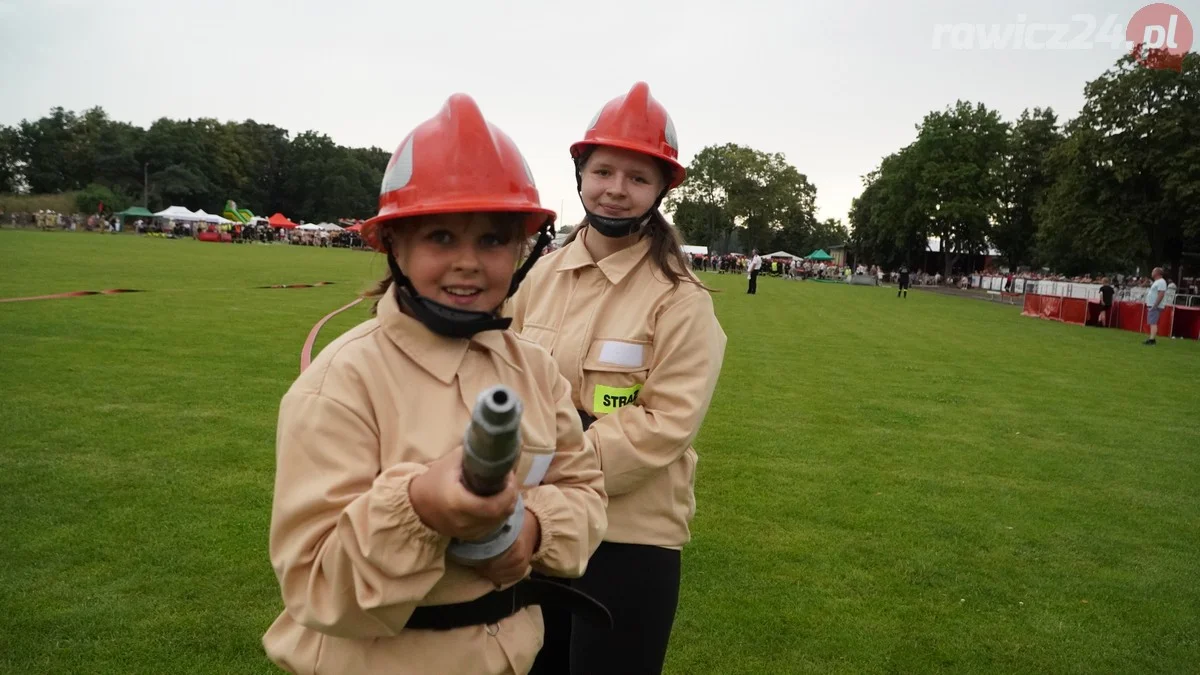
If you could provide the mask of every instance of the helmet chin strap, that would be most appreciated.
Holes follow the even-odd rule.
[[[390,242],[385,241],[388,265],[395,283],[395,293],[399,302],[408,308],[416,319],[436,334],[450,338],[467,339],[480,332],[491,330],[504,330],[510,327],[512,319],[497,317],[495,310],[487,312],[460,309],[446,305],[420,295],[406,275],[402,272],[391,251]],[[551,240],[552,220],[548,218],[539,231],[539,237],[532,252],[523,265],[514,273],[506,299],[512,296]]]
[[[595,231],[603,236],[613,238],[622,238],[633,234],[640,230],[649,220],[652,210],[640,216],[625,218],[612,218],[598,215],[588,210],[585,203],[584,208],[588,224]]]
[[[514,274],[507,297],[514,295],[518,288],[534,265],[552,241],[554,235],[553,218],[547,218],[538,231],[538,237],[530,254],[524,263]]]
[[[477,333],[487,330],[505,330],[511,323],[511,319],[497,317],[494,313],[460,309],[442,304],[420,295],[405,274],[401,271],[390,251],[387,255],[388,264],[395,282],[395,293],[398,301],[409,309],[415,318],[435,333],[450,338],[469,338]]]

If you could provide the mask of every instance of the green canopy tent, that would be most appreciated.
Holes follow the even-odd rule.
[[[135,218],[143,218],[148,220],[155,215],[147,209],[142,207],[134,206],[116,214],[119,217],[121,225],[124,226],[125,219],[130,217]]]
[[[831,256],[822,249],[818,249],[812,253],[806,258],[809,260],[824,261],[828,261],[833,260],[832,256]]]
[[[134,217],[151,218],[154,214],[144,207],[135,206],[114,214],[123,217]]]

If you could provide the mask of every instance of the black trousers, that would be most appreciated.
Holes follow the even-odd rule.
[[[614,626],[612,630],[591,624],[563,611],[544,607],[545,643],[531,671],[531,675],[658,675],[662,670],[678,601],[681,564],[681,551],[652,546],[603,542],[590,560],[584,577],[570,581],[570,585],[602,602],[612,613]]]
[[[751,270],[750,273],[749,285],[748,290],[748,294],[756,294],[758,270]]]

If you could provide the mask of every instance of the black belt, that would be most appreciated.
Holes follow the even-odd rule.
[[[612,629],[612,617],[605,606],[589,596],[561,582],[527,578],[507,589],[492,592],[469,602],[444,605],[423,606],[416,608],[406,624],[405,629],[426,630],[446,630],[470,626],[495,624],[529,605],[547,605],[565,609],[589,621]]]

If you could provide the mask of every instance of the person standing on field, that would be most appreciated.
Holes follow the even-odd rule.
[[[1163,271],[1161,267],[1155,267],[1151,275],[1154,280],[1148,289],[1146,297],[1147,317],[1150,337],[1143,344],[1151,346],[1156,345],[1156,338],[1158,330],[1158,322],[1167,296],[1167,284],[1163,276]]]
[[[1102,307],[1099,317],[1099,322],[1101,326],[1108,327],[1111,318],[1111,314],[1115,292],[1115,290],[1110,284],[1109,279],[1105,278],[1101,280],[1103,284],[1099,290]]]
[[[683,548],[690,539],[689,525],[695,510],[694,484],[697,456],[692,444],[707,414],[723,361],[726,337],[716,317],[709,291],[691,271],[681,250],[681,238],[658,209],[666,194],[685,180],[672,120],[643,82],[603,106],[580,141],[570,147],[577,187],[586,215],[562,248],[539,261],[513,302],[513,328],[550,351],[569,381],[585,434],[598,452],[609,502],[608,531],[581,578],[570,582],[572,587],[599,600],[613,613],[613,631],[564,616],[546,615],[546,643],[531,672],[537,675],[643,675],[662,671],[678,602]]]
[[[757,286],[757,278],[760,272],[762,264],[762,260],[757,249],[752,249],[752,257],[748,265],[748,276],[749,284],[747,294],[756,294]]]

